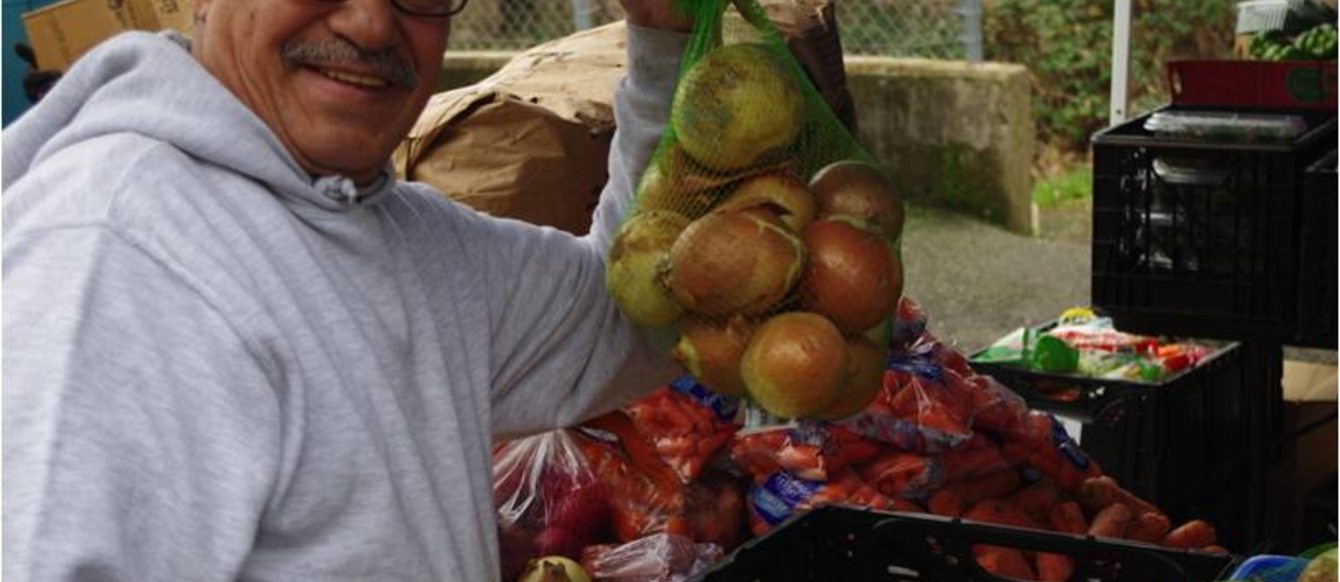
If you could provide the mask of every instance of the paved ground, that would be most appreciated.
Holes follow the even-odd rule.
[[[909,210],[903,245],[903,255],[906,267],[905,293],[920,302],[928,315],[931,329],[940,338],[955,343],[965,351],[976,351],[1019,326],[1051,319],[1068,307],[1087,305],[1089,300],[1089,248],[1086,235],[1083,243],[1018,235],[995,226],[959,214],[913,206]]]
[[[1051,320],[1067,307],[1089,305],[1090,293],[1090,200],[1074,201],[1040,213],[1038,223],[1040,236],[1023,236],[958,213],[909,205],[903,252],[906,271],[905,294],[919,301],[928,314],[932,332],[970,354],[1020,326]],[[1286,357],[1295,360],[1336,363],[1336,351],[1286,348]]]

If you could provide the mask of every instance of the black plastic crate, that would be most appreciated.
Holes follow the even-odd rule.
[[[1298,337],[1304,170],[1323,153],[1335,146],[1336,118],[1330,114],[1296,111],[1309,129],[1289,143],[1231,143],[1182,140],[1157,136],[1144,128],[1145,115],[1096,134],[1093,143],[1094,191],[1092,262],[1092,303],[1110,313],[1122,329],[1145,333],[1163,333],[1224,339],[1256,339],[1293,343]]]
[[[1337,152],[1333,149],[1307,169],[1304,178],[1304,200],[1300,280],[1299,323],[1296,344],[1313,347],[1337,348]]]
[[[985,544],[1064,554],[1073,557],[1076,567],[1071,579],[1102,582],[1147,581],[1207,581],[1219,579],[1232,566],[1233,558],[1194,551],[1174,550],[1147,544],[1015,528],[924,514],[892,513],[845,506],[824,506],[788,520],[764,536],[751,540],[706,572],[692,579],[696,582],[871,582],[924,581],[951,582],[1005,581],[980,569],[973,558],[972,545]]]
[[[1239,551],[1249,543],[1245,536],[1253,516],[1248,510],[1250,432],[1246,429],[1254,390],[1245,377],[1243,351],[1238,343],[1224,344],[1198,365],[1153,383],[1093,378],[1073,374],[1051,373],[1004,365],[975,362],[971,365],[981,374],[990,375],[1025,398],[1031,408],[1051,412],[1081,422],[1080,446],[1100,464],[1104,472],[1134,493],[1157,504],[1176,521],[1205,517],[1220,528],[1224,544]],[[1042,333],[1054,326],[1054,322],[1036,328]]]

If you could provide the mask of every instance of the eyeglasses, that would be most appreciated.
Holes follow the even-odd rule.
[[[402,12],[409,15],[427,17],[444,17],[453,16],[461,12],[467,4],[469,0],[391,0],[393,5]]]

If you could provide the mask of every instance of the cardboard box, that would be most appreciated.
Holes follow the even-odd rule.
[[[40,69],[65,71],[80,56],[105,39],[127,28],[128,16],[121,0],[67,0],[27,13],[23,15],[23,23]]]
[[[22,18],[39,67],[43,69],[64,71],[76,60],[99,43],[123,31],[132,30],[155,31],[172,27],[189,35],[193,19],[190,0],[67,0],[24,14]]]
[[[1337,365],[1299,362],[1285,360],[1283,379],[1284,404],[1282,430],[1284,436],[1294,436],[1284,442],[1279,461],[1272,476],[1271,494],[1281,510],[1274,514],[1274,526],[1279,533],[1276,541],[1284,545],[1286,551],[1300,551],[1320,541],[1306,538],[1305,525],[1310,516],[1305,513],[1306,497],[1337,474],[1337,423],[1334,415],[1337,409]]]

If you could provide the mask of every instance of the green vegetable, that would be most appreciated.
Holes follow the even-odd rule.
[[[1337,58],[1337,30],[1333,24],[1324,23],[1307,30],[1291,40],[1280,30],[1264,31],[1254,36],[1248,47],[1248,54],[1255,59],[1271,61],[1296,60],[1332,60]]]

